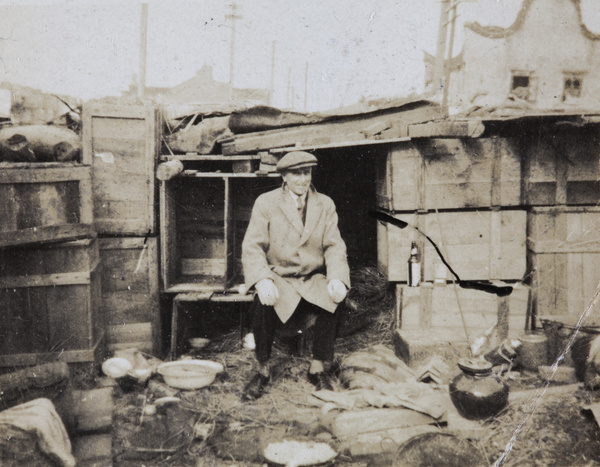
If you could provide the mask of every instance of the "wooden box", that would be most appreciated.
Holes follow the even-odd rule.
[[[426,139],[397,144],[391,147],[386,160],[379,162],[377,180],[377,190],[378,206],[387,210],[394,211],[475,208],[501,206],[505,207],[518,206],[521,200],[521,165],[519,148],[514,139],[508,138],[483,138],[479,139]]]
[[[565,205],[594,205],[600,203],[600,135],[596,125],[568,131],[554,131],[550,133],[541,133],[536,138],[526,140],[524,154],[523,174],[524,182],[523,192],[526,204],[542,206]]]
[[[47,163],[25,164],[3,164],[0,170],[0,247],[38,243],[71,240],[94,236],[92,209],[91,184],[91,168],[72,164]]]
[[[420,287],[397,286],[397,296],[400,319],[400,330],[447,329],[450,333],[461,334],[473,339],[482,335],[490,327],[498,323],[496,331],[502,339],[506,337],[517,337],[525,332],[529,294],[529,287],[519,283],[509,296],[500,298],[494,294],[463,288],[449,284],[443,287],[435,286],[431,283],[422,283]],[[469,335],[465,335],[465,326]]]
[[[39,246],[34,248],[9,248],[0,250],[0,366],[27,365],[58,359],[69,362],[98,362],[103,348],[104,322],[99,312],[100,292],[99,252],[97,238]]]
[[[164,292],[189,292],[209,290],[221,290],[244,283],[241,265],[241,244],[248,224],[255,199],[261,194],[280,185],[279,175],[259,176],[252,173],[204,173],[189,171],[160,184],[161,232],[161,266]]]
[[[526,212],[522,210],[506,210],[502,211],[458,211],[431,213],[396,214],[393,216],[410,224],[404,229],[378,221],[378,262],[380,271],[392,282],[407,282],[407,264],[410,254],[411,241],[417,241],[421,254],[422,280],[431,281],[437,278],[454,279],[451,273],[443,264],[433,246],[412,227],[416,227],[435,242],[454,271],[464,280],[520,280],[526,275]]]
[[[534,295],[534,311],[539,318],[548,315],[563,316],[570,321],[576,321],[588,307],[600,282],[600,207],[535,207],[528,215],[528,250]],[[600,324],[600,318],[594,309],[585,320],[585,325]]]
[[[118,238],[100,238],[99,243],[101,268],[102,298],[100,310],[111,330],[107,337],[109,346],[132,341],[128,333],[118,332],[136,326],[134,333],[142,340],[146,340],[150,350],[157,349],[160,338],[160,319],[158,257],[158,237],[120,237]],[[139,330],[149,331],[145,337],[140,334]]]
[[[83,160],[90,160],[93,168],[93,201],[94,215],[97,232],[101,234],[129,235],[144,236],[157,233],[157,224],[155,208],[157,199],[155,179],[155,171],[160,148],[161,125],[158,111],[155,107],[140,105],[87,104],[83,110]]]

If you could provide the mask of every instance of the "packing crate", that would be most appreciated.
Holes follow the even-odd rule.
[[[102,299],[99,311],[105,316],[108,325],[107,344],[109,350],[124,347],[137,347],[142,350],[151,352],[158,349],[160,324],[158,257],[158,237],[121,237],[117,238],[99,238],[99,250],[101,266]]]
[[[83,107],[83,151],[84,159],[91,160],[93,173],[93,206],[96,229],[99,234],[106,234],[144,236],[157,233],[157,214],[155,210],[157,195],[155,180],[155,173],[160,147],[161,124],[159,112],[155,107],[143,105],[116,105],[91,103]]]
[[[386,158],[379,160],[377,180],[377,203],[379,207],[392,211],[407,211],[445,209],[482,208],[496,206],[510,207],[519,205],[521,200],[521,166],[520,153],[515,138],[432,139],[415,140],[391,146]]]
[[[600,203],[600,182],[598,178],[600,171],[600,135],[597,124],[574,130],[562,131],[542,132],[534,138],[527,139],[524,145],[523,166],[523,177],[524,183],[523,190],[525,204],[542,206],[569,205],[594,205]]]
[[[71,240],[94,236],[92,208],[91,181],[91,167],[62,163],[15,163],[2,165],[0,172],[0,247]]]
[[[172,179],[160,183],[161,230],[161,264],[164,292],[190,292],[211,290],[220,291],[243,283],[241,263],[241,246],[255,199],[261,194],[282,184],[278,175],[258,176],[253,173],[228,173],[186,171]]]
[[[534,312],[539,320],[545,316],[563,316],[567,322],[576,322],[589,305],[600,283],[600,207],[568,207],[533,207],[528,215],[528,248],[534,300]],[[592,310],[583,324],[588,325],[600,325],[600,318],[596,311]]]
[[[402,229],[386,223],[378,222],[378,263],[380,271],[392,282],[407,282],[408,274],[407,262],[410,255],[411,241],[417,241],[421,255],[422,280],[431,281],[437,278],[450,280],[455,278],[443,264],[433,246],[410,225],[416,227],[431,238],[438,246],[454,271],[464,280],[520,280],[526,275],[526,212],[522,210],[497,210],[481,211],[460,211],[398,214],[394,214],[395,217],[409,223],[409,227]]]
[[[446,329],[449,334],[463,335],[466,339],[465,326],[471,340],[484,334],[487,329],[498,323],[496,333],[500,339],[517,337],[525,332],[530,291],[529,287],[518,282],[510,295],[503,297],[477,290],[464,289],[457,285],[449,284],[439,287],[429,283],[423,283],[418,287],[410,287],[398,284],[396,290],[399,324],[399,329],[406,330]]]
[[[98,241],[94,238],[26,248],[22,247],[0,249],[0,366],[14,366],[35,364],[57,359],[69,362],[98,362],[103,352],[104,323],[99,309],[100,299],[100,279]]]

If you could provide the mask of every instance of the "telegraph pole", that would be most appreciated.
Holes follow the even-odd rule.
[[[235,38],[235,23],[236,19],[241,19],[243,16],[236,15],[237,7],[236,3],[231,3],[231,14],[226,16],[227,19],[231,19],[231,36],[230,47],[231,47],[230,54],[230,60],[229,83],[229,101],[231,102],[233,99],[233,86],[234,64]]]
[[[272,107],[273,104],[274,96],[274,92],[275,70],[275,57],[276,41],[272,41],[272,50],[271,71],[270,91],[270,95],[269,102]]]
[[[438,31],[438,35],[437,46],[433,77],[433,85],[435,89],[439,89],[441,87],[443,92],[445,86],[443,82],[445,75],[444,69],[446,49],[447,33],[448,17],[449,7],[448,9],[449,0],[440,0],[441,7]]]
[[[308,72],[309,64],[307,60],[305,67],[305,73],[304,92],[304,111],[308,110],[307,109],[307,105],[308,85]]]
[[[142,3],[141,16],[140,52],[139,65],[139,78],[137,94],[138,94],[138,98],[143,98],[145,92],[146,80],[146,67],[147,45],[148,17],[148,3]]]
[[[443,109],[448,109],[449,87],[451,71],[451,63],[453,54],[453,50],[456,24],[458,0],[451,0],[451,5],[449,9],[452,16],[451,23],[449,43],[448,50],[447,60],[445,61],[444,72],[444,84],[442,106]]]

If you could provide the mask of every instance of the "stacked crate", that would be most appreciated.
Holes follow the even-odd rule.
[[[537,138],[529,140],[524,147],[524,183],[525,199],[530,208],[528,215],[528,259],[534,293],[533,310],[539,321],[545,319],[576,323],[592,301],[600,280],[600,192],[598,177],[600,170],[600,133],[597,125],[588,125],[578,128],[557,130],[541,133]],[[590,326],[600,324],[597,312],[588,313],[585,324]]]
[[[160,114],[156,107],[148,105],[121,105],[90,103],[83,108],[83,153],[92,163],[93,209],[96,229],[99,235],[100,262],[102,266],[100,311],[107,319],[107,345],[109,351],[132,347],[149,352],[157,350],[160,342],[160,316],[158,274],[158,257],[157,196],[155,173],[160,146],[161,125]]]
[[[449,264],[462,280],[510,281],[516,283],[526,276],[526,229],[527,213],[521,204],[521,161],[518,141],[511,138],[495,137],[491,138],[421,138],[391,146],[385,160],[380,161],[377,190],[378,208],[410,225],[404,229],[382,222],[378,223],[378,266],[389,280],[397,284],[397,309],[398,327],[402,330],[433,332],[461,338],[476,338],[497,321],[501,325],[500,336],[520,334],[525,328],[528,288],[521,285],[515,289],[510,300],[503,300],[492,294],[459,288],[451,283],[454,278],[433,247],[419,231],[430,237],[438,246]],[[416,288],[407,287],[407,264],[412,241],[417,243],[421,256],[422,285]],[[445,287],[433,287],[434,283],[440,285],[446,283]]]
[[[84,156],[80,162],[58,163],[3,163],[0,172],[0,367],[10,367],[35,364],[57,359],[73,363],[98,362],[103,352],[104,323],[98,310],[100,278],[98,255],[98,244],[93,224],[90,159]]]

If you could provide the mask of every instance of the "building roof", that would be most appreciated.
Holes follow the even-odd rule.
[[[497,26],[484,26],[476,22],[470,22],[465,24],[465,27],[470,29],[478,34],[491,39],[495,39],[504,38],[513,34],[520,29],[533,4],[537,0],[524,0],[520,10],[514,23],[509,28],[504,28]],[[575,6],[579,22],[580,28],[584,36],[591,40],[600,40],[600,34],[595,34],[589,30],[583,21],[580,0],[569,0]],[[554,1],[556,0],[543,0],[547,2]]]

